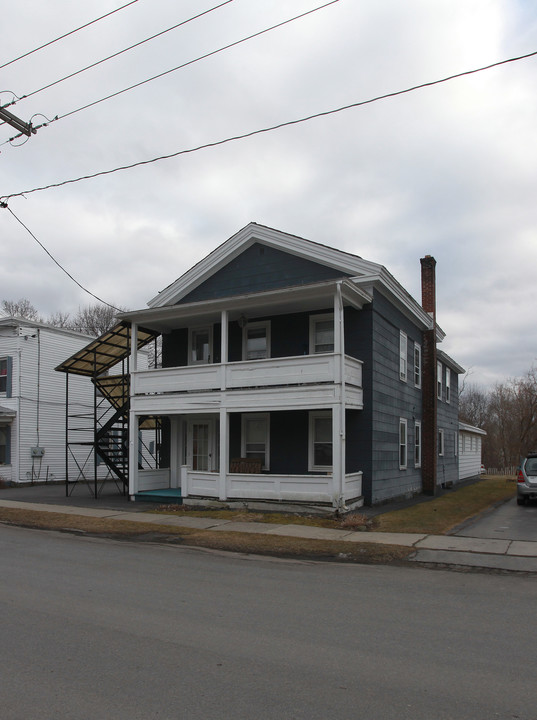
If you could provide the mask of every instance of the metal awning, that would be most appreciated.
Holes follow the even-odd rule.
[[[127,322],[121,322],[91,342],[55,368],[57,371],[92,377],[97,377],[119,363],[131,354],[131,325]],[[159,336],[159,332],[138,327],[137,332],[137,349],[139,350]]]

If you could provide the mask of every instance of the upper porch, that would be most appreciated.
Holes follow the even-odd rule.
[[[163,337],[162,366],[149,370],[137,368],[135,356],[131,361],[131,389],[132,409],[140,413],[150,413],[162,408],[156,407],[167,398],[171,406],[179,393],[189,393],[188,404],[195,403],[195,396],[210,393],[225,394],[231,407],[233,402],[249,407],[261,393],[289,396],[289,389],[293,387],[294,403],[301,396],[306,397],[305,388],[314,386],[322,405],[342,401],[342,389],[345,389],[347,407],[363,408],[362,379],[362,360],[356,338],[364,339],[365,333],[360,331],[357,312],[372,298],[348,280],[339,280],[244,295],[162,307],[122,315],[123,319],[132,323],[133,348],[138,326],[161,332]]]

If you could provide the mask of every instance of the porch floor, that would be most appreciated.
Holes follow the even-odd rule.
[[[143,491],[137,493],[133,496],[135,501],[152,502],[156,503],[177,504],[182,504],[181,488],[165,488],[162,489]]]

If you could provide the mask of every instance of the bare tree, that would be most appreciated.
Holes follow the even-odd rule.
[[[490,405],[490,396],[488,392],[476,384],[464,384],[459,397],[459,418],[461,421],[477,427],[483,428],[488,423],[490,416],[489,403]]]
[[[46,323],[55,327],[64,328],[69,328],[71,315],[67,312],[58,311],[58,312],[52,314],[46,319]]]
[[[12,316],[40,322],[40,318],[37,310],[27,298],[21,298],[16,301],[4,299],[1,303],[1,309],[3,313]]]
[[[76,331],[90,335],[99,336],[111,328],[116,322],[116,317],[117,311],[109,306],[102,304],[95,304],[80,308],[76,315],[69,320],[67,327]],[[126,308],[122,308],[119,310],[126,310]]]

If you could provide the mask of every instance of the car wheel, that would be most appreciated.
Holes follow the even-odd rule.
[[[524,505],[526,505],[526,498],[517,497],[517,504],[521,506]]]

